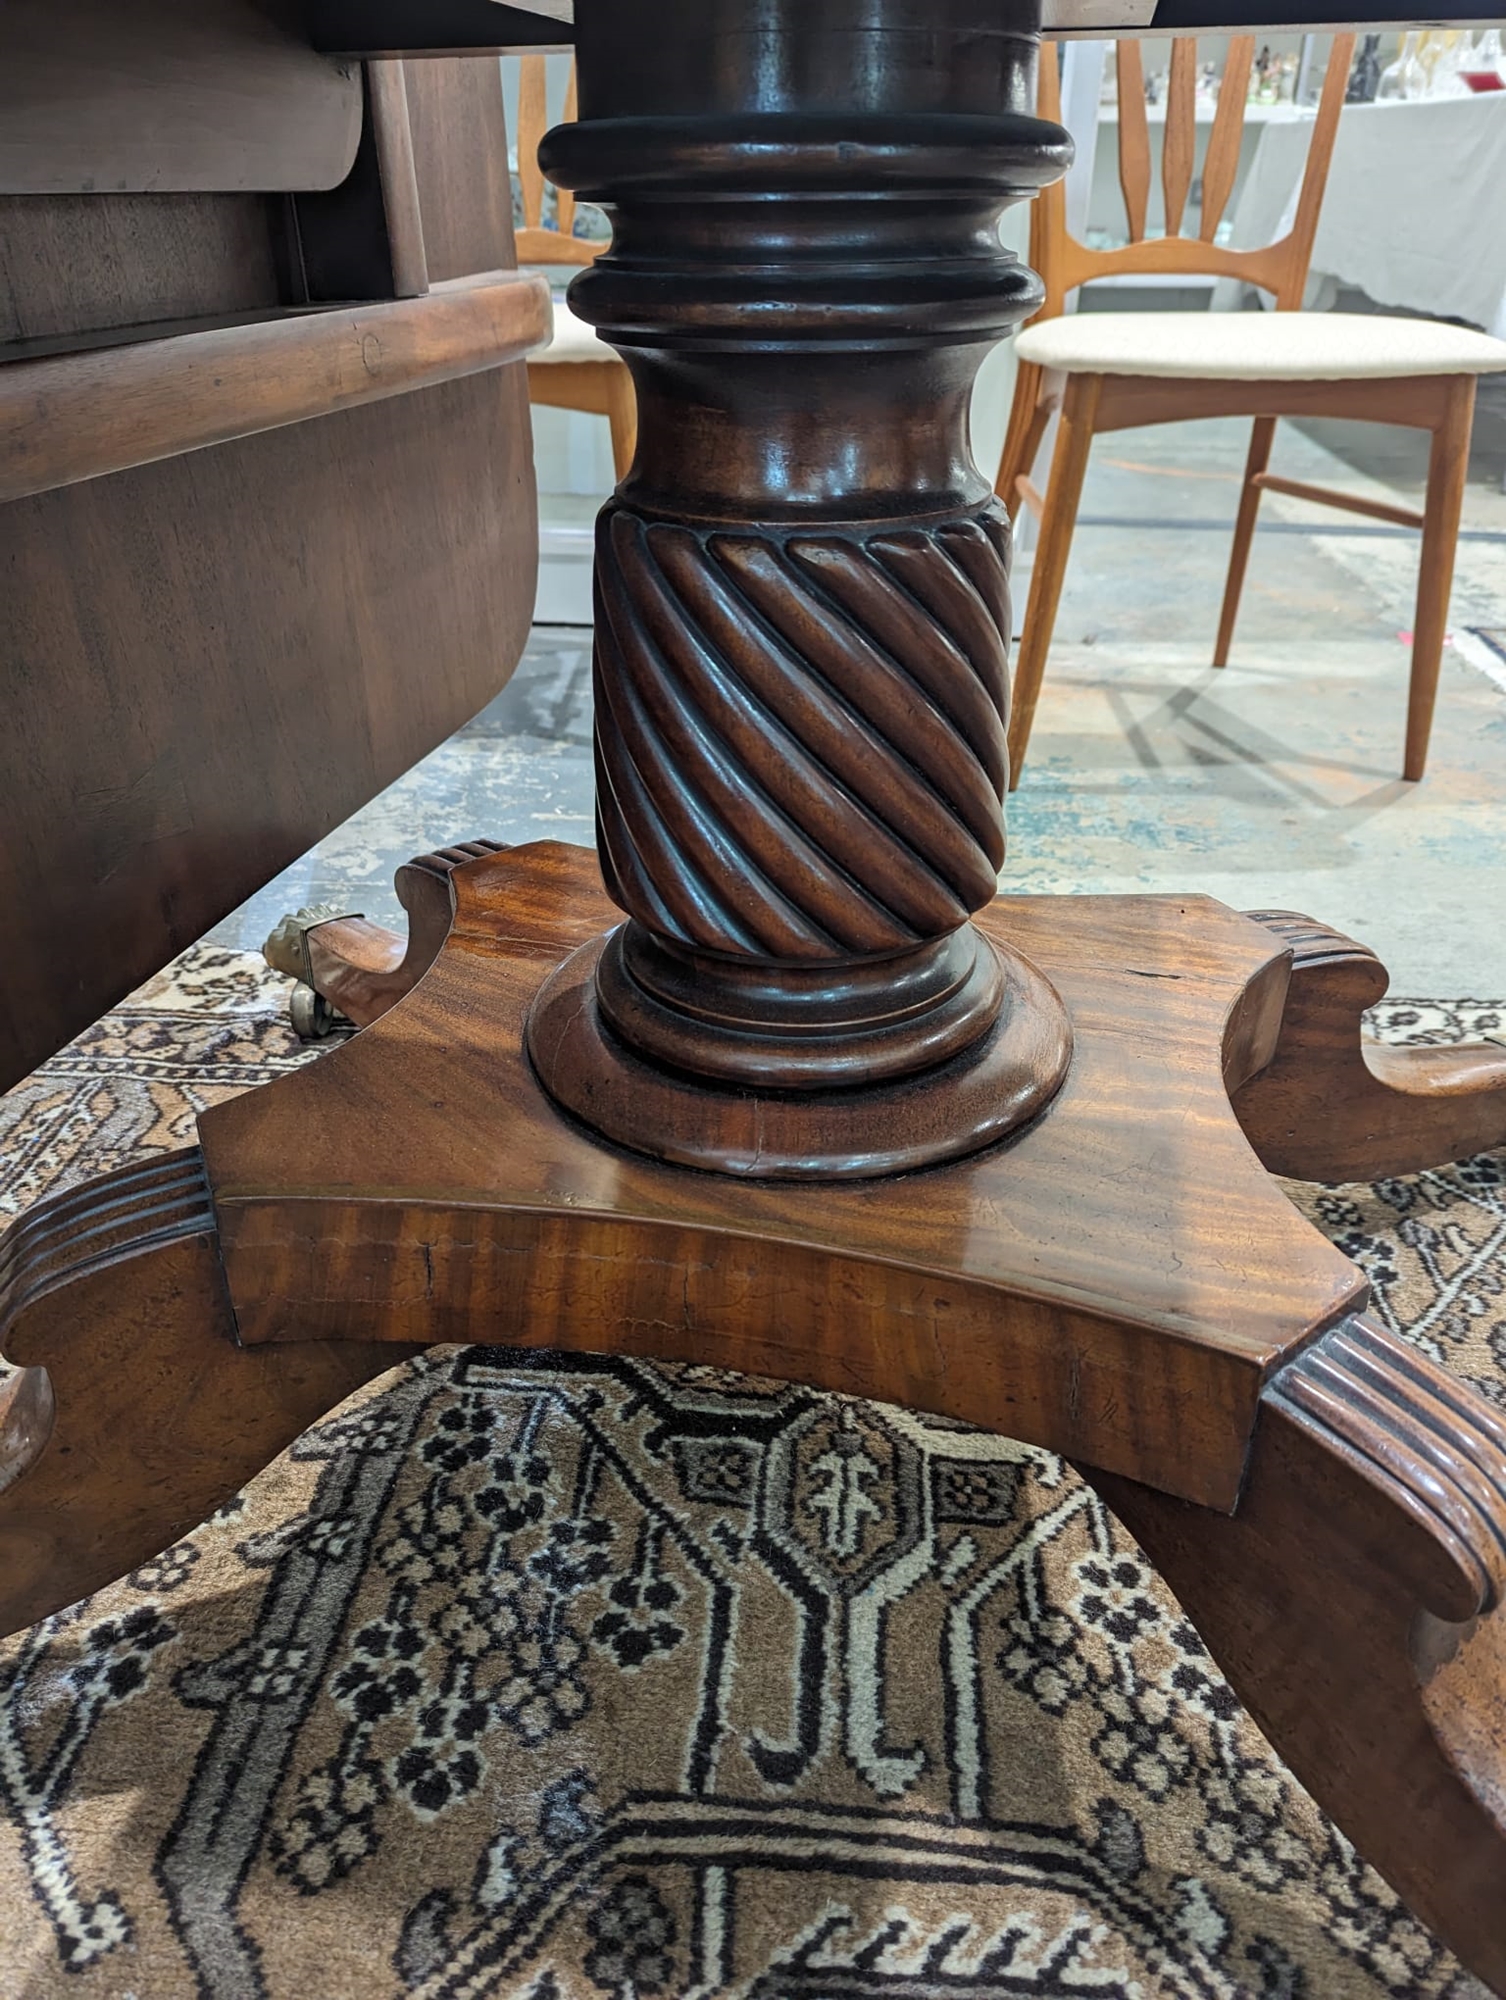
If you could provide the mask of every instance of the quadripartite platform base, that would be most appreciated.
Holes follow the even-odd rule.
[[[1344,1159],[1506,1140],[1506,1052],[1474,1051],[1450,1077],[1371,1076],[1350,1116],[1317,1112],[1335,1063],[1362,1063],[1357,1014],[1374,982],[1360,949],[1298,919],[1247,920],[1203,898],[999,898],[979,919],[983,934],[1030,962],[1064,1002],[1076,1050],[1065,1083],[1033,1123],[974,1156],[903,1176],[838,1183],[755,1181],[679,1168],[603,1142],[554,1105],[523,1053],[527,1010],[558,965],[613,922],[589,853],[549,844],[513,851],[451,850],[426,870],[453,895],[454,921],[434,963],[352,919],[308,932],[307,967],[375,1025],[307,1070],[206,1113],[200,1145],[38,1206],[0,1245],[0,1339],[18,1372],[0,1393],[0,1627],[30,1623],[165,1547],[355,1385],[414,1347],[466,1338],[692,1359],[940,1411],[1069,1454],[1141,1538],[1273,1744],[1371,1861],[1483,1979],[1506,1991],[1506,1425],[1470,1392],[1366,1319],[1362,1276],[1293,1211],[1257,1154],[1321,1164],[1324,1127]]]

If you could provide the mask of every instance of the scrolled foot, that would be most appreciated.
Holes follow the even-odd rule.
[[[1506,1046],[1484,1043],[1414,1048],[1381,1046],[1363,1037],[1361,1016],[1387,991],[1387,971],[1372,951],[1313,920],[1290,912],[1258,912],[1251,919],[1284,938],[1293,952],[1291,983],[1274,1059],[1235,1093],[1232,1104],[1248,1139],[1269,1171],[1297,1178],[1332,1181],[1367,1180],[1417,1171],[1506,1143]]]
[[[281,1351],[242,1348],[236,1342],[201,1156],[190,1149],[106,1177],[29,1210],[0,1241],[0,1351],[19,1371],[0,1382],[0,1634],[23,1628],[141,1564],[202,1521],[314,1421],[362,1383],[414,1350],[370,1343],[299,1342]]]
[[[382,940],[382,958],[401,953],[402,941],[395,935],[367,922],[361,913],[343,912],[333,904],[314,904],[283,915],[263,945],[263,957],[270,968],[294,980],[288,1002],[289,1020],[301,1040],[322,1040],[347,1018],[314,984],[310,939],[315,930],[326,929],[334,933]]]
[[[331,905],[313,905],[281,918],[262,950],[269,966],[297,981],[290,1002],[292,1025],[303,1039],[319,1039],[342,1019],[362,1028],[385,1013],[413,987],[435,959],[449,931],[453,912],[448,878],[455,868],[480,856],[503,851],[504,843],[479,839],[414,858],[396,872],[396,895],[411,920],[407,937]]]
[[[1408,1346],[1362,1319],[1349,1319],[1304,1351],[1273,1379],[1264,1397],[1244,1491],[1232,1518],[1192,1506],[1125,1479],[1082,1469],[1156,1562],[1241,1698],[1294,1773],[1406,1902],[1490,1986],[1506,1993],[1506,1423],[1486,1403]]]

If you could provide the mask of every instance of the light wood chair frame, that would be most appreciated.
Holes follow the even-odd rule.
[[[1476,382],[1474,375],[1448,374],[1337,380],[1276,380],[1058,373],[1021,361],[995,490],[1012,516],[1028,505],[1040,526],[1015,675],[1009,735],[1011,790],[1019,783],[1049,652],[1092,440],[1105,432],[1210,417],[1251,416],[1253,420],[1212,664],[1223,668],[1228,659],[1262,491],[1277,491],[1422,532],[1420,570],[1414,624],[1403,777],[1410,782],[1423,777],[1437,691],[1468,461]],[[1196,39],[1172,42],[1161,172],[1167,235],[1146,236],[1152,164],[1140,45],[1118,42],[1119,172],[1131,240],[1112,251],[1090,249],[1068,232],[1063,184],[1044,190],[1032,212],[1030,258],[1047,291],[1038,320],[1063,313],[1068,293],[1094,279],[1121,273],[1235,277],[1272,293],[1277,311],[1300,310],[1356,37],[1346,33],[1333,40],[1291,230],[1269,246],[1241,250],[1217,243],[1216,234],[1235,185],[1255,40],[1242,36],[1231,41],[1203,170],[1200,227],[1195,239],[1178,235],[1192,186],[1195,152]],[[1268,470],[1278,417],[1353,418],[1424,429],[1432,436],[1425,506],[1419,511],[1281,477]],[[1060,119],[1060,78],[1056,52],[1048,45],[1042,56],[1038,101],[1042,117]],[[1032,469],[1053,413],[1060,418],[1045,496],[1031,482]]]
[[[531,55],[520,59],[518,130],[518,167],[523,225],[515,232],[519,265],[585,267],[607,246],[574,235],[576,199],[568,190],[557,190],[556,228],[546,228],[542,221],[546,182],[538,161],[538,146],[548,125],[545,55]],[[617,356],[608,352],[601,360],[562,361],[534,360],[527,365],[531,403],[605,416],[609,423],[615,472],[619,481],[626,475],[636,448],[637,402],[628,368]],[[564,110],[564,123],[573,122],[577,113],[575,68],[572,62]]]

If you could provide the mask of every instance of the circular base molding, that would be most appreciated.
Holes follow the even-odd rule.
[[[980,939],[998,958],[1004,993],[993,1026],[961,1054],[907,1078],[834,1090],[757,1091],[704,1082],[635,1055],[603,1019],[597,1000],[597,966],[615,933],[573,952],[544,982],[528,1014],[525,1043],[534,1068],[553,1100],[608,1140],[664,1162],[750,1178],[817,1180],[874,1177],[922,1168],[982,1150],[1029,1122],[1052,1100],[1072,1061],[1072,1031],[1065,1007],[1049,981],[1025,958]]]

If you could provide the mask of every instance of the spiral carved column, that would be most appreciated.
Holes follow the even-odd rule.
[[[581,119],[545,139],[545,171],[611,215],[613,247],[572,285],[571,303],[629,362],[639,401],[639,454],[598,526],[596,636],[598,842],[605,883],[629,921],[563,965],[540,992],[528,1026],[531,1059],[554,1097],[613,1139],[671,1160],[758,1175],[879,1174],[977,1149],[1034,1116],[1061,1084],[1071,1047],[1061,1003],[1033,967],[985,939],[968,920],[993,897],[1004,854],[1009,528],[967,452],[968,399],[980,360],[1040,302],[1036,281],[997,240],[1001,210],[1064,171],[1066,135],[1032,118],[1033,17],[998,0],[829,0],[837,30],[818,52],[797,0],[705,0],[685,13],[645,114],[643,68],[624,86],[632,37],[653,32],[641,0],[585,0],[578,14]],[[929,77],[934,110],[913,108],[917,76]]]

